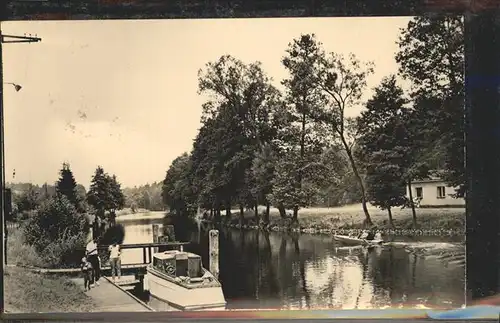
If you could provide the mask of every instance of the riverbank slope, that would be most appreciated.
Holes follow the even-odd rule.
[[[306,208],[299,210],[299,217],[298,217],[300,229],[304,231],[324,230],[328,231],[358,229],[362,228],[365,217],[361,204],[356,204],[339,207],[326,208]],[[416,208],[417,220],[417,228],[426,231],[450,231],[462,232],[465,228],[465,208]],[[412,212],[409,208],[401,209],[395,207],[392,211],[394,225],[396,229],[403,230],[411,229],[413,225]],[[390,229],[387,211],[369,205],[368,208],[372,221],[378,228],[385,229]],[[270,221],[269,228],[274,229],[281,229],[289,225],[290,219],[281,219],[278,209],[270,208]],[[254,212],[250,210],[245,212],[245,224],[249,226],[258,225],[255,222]],[[233,210],[231,218],[231,224],[236,225],[239,221],[239,210]],[[265,207],[259,207],[259,212],[261,215],[265,211]]]
[[[79,286],[75,285],[68,277],[48,275],[32,272],[21,267],[17,267],[7,266],[4,272],[3,282],[5,311],[9,313],[57,312],[87,312],[95,306],[91,298],[88,297]],[[20,229],[15,229],[9,232],[7,247],[7,263],[10,265],[20,265],[27,266],[44,267],[43,261],[32,247],[25,243]]]

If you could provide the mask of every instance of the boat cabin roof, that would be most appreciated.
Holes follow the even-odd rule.
[[[161,259],[161,260],[170,259],[179,259],[186,258],[184,259],[191,258],[201,258],[199,255],[189,252],[174,250],[171,250],[163,252],[154,254],[154,258]]]

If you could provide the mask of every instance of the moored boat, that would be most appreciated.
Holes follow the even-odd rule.
[[[385,242],[382,240],[376,239],[372,240],[368,240],[355,237],[353,237],[342,235],[334,235],[333,238],[334,240],[342,243],[346,245],[357,246],[361,245],[364,246],[371,247],[383,244]]]
[[[149,293],[152,297],[166,303],[172,308],[183,311],[213,310],[225,310],[226,302],[223,293],[221,284],[216,277],[202,266],[200,256],[193,253],[174,250],[154,254],[152,263],[147,268]]]

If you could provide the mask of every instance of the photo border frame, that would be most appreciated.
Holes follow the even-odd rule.
[[[0,4],[1,21],[32,20],[69,20],[210,18],[305,17],[414,16],[425,14],[461,14],[465,15],[466,99],[466,168],[468,183],[466,202],[467,262],[466,267],[468,304],[483,303],[482,298],[488,298],[487,305],[500,305],[500,298],[495,297],[500,288],[499,251],[500,215],[497,209],[500,204],[500,76],[500,18],[499,12],[500,2],[491,0],[466,1],[440,0],[353,1],[349,0],[241,0],[237,1],[193,0],[176,1],[162,0],[87,0],[6,0]],[[8,320],[105,321],[137,321],[152,322],[168,320],[196,321],[232,319],[251,320],[268,315],[277,319],[293,318],[302,319],[321,318],[320,311],[291,312],[285,310],[283,315],[266,314],[259,311],[259,315],[237,311],[232,314],[199,314],[191,313],[177,314],[165,312],[141,313],[90,313],[4,314],[2,305],[2,319]],[[3,305],[3,288],[0,295]]]

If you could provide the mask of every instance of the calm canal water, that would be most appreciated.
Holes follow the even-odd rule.
[[[266,233],[255,231],[223,230],[220,234],[220,279],[227,302],[227,309],[354,309],[379,308],[400,306],[409,307],[459,307],[464,304],[465,270],[463,266],[447,264],[436,257],[424,257],[411,253],[400,247],[386,247],[370,251],[359,248],[340,248],[333,241],[331,236],[321,235],[294,235],[279,233]],[[161,219],[117,220],[126,227],[124,244],[152,242],[152,223],[162,224]],[[201,255],[204,267],[208,267],[208,232],[186,232],[179,240],[190,240],[192,243],[184,249]],[[122,263],[142,263],[142,250],[123,250]],[[440,242],[444,239],[427,237],[425,242],[433,241]]]

